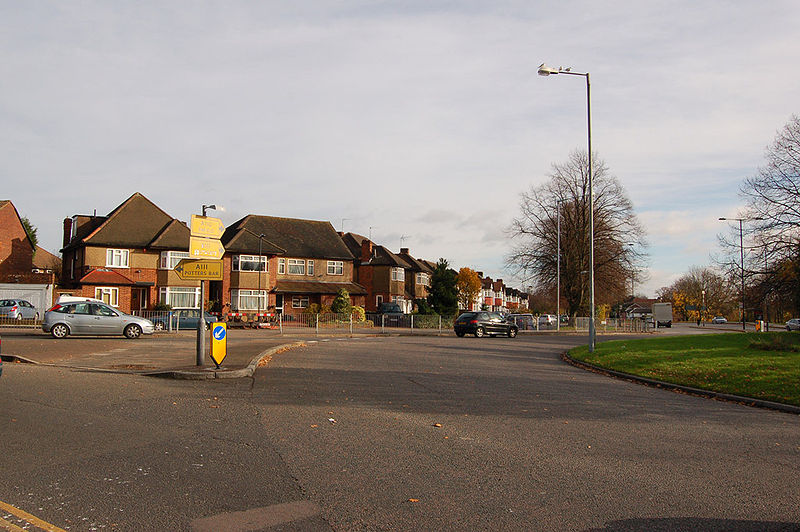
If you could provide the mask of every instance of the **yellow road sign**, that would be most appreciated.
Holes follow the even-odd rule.
[[[223,264],[222,260],[202,260],[182,259],[176,266],[174,270],[182,280],[223,280]]]
[[[225,250],[220,240],[190,236],[190,256],[195,259],[221,259],[225,251]]]
[[[227,354],[227,325],[223,322],[214,322],[211,326],[211,333],[210,356],[218,368],[220,366]]]
[[[191,236],[203,237],[207,238],[216,239],[220,238],[224,232],[225,228],[220,219],[211,217],[205,217],[197,215],[191,215]]]

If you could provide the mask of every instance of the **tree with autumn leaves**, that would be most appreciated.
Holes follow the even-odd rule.
[[[473,301],[475,302],[482,289],[481,279],[475,271],[467,267],[461,267],[456,278],[456,285],[458,292],[458,301],[462,309],[471,310]]]

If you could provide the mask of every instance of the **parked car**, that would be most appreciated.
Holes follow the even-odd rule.
[[[197,329],[200,313],[199,309],[177,309],[169,313],[152,318],[152,320],[155,330],[166,330],[170,328],[170,315],[172,323],[172,330],[186,330]],[[215,316],[206,312],[204,318],[206,331],[210,328],[211,324],[219,320]]]
[[[795,318],[787,321],[785,325],[786,325],[786,331],[800,330],[800,318]]]
[[[126,314],[101,302],[89,301],[58,303],[46,312],[42,324],[42,330],[49,333],[56,338],[64,338],[71,334],[80,335],[122,335],[130,339],[138,338],[142,334],[152,334],[154,330],[154,324],[147,319]]]
[[[558,318],[554,315],[548,314],[544,314],[539,316],[538,321],[539,326],[547,326],[545,327],[554,326],[557,324]]]
[[[727,319],[725,317],[721,316],[715,316],[711,321],[712,324],[723,324],[727,323]]]
[[[536,321],[533,315],[528,313],[529,314],[512,314],[506,319],[512,322],[517,326],[519,330],[536,330]]]
[[[30,319],[38,320],[39,314],[36,308],[29,302],[23,299],[4,299],[0,301],[0,318],[8,318],[17,320]]]
[[[386,302],[380,304],[376,315],[373,315],[373,323],[377,326],[383,325],[396,327],[401,325],[404,317],[404,314],[399,304],[394,302]]]
[[[515,337],[518,332],[518,327],[512,322],[504,319],[500,314],[492,312],[481,311],[477,312],[464,312],[454,321],[454,331],[458,337],[462,337],[466,334],[473,334],[477,337],[481,337],[486,335],[493,336],[500,334],[504,334],[511,338]]]

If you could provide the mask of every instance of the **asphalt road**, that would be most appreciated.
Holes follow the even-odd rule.
[[[0,382],[0,431],[4,441],[0,459],[0,499],[54,524],[76,530],[800,530],[800,417],[672,393],[592,374],[563,364],[557,354],[585,337],[522,336],[515,339],[413,337],[330,340],[278,355],[252,379],[196,383],[7,364]]]

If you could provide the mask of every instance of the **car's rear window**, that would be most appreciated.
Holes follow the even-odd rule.
[[[477,316],[477,313],[473,312],[466,312],[464,313],[463,313],[457,318],[458,320],[467,319],[473,318]]]
[[[12,306],[16,303],[12,300],[0,300],[0,306],[4,306],[2,307],[8,306]]]

